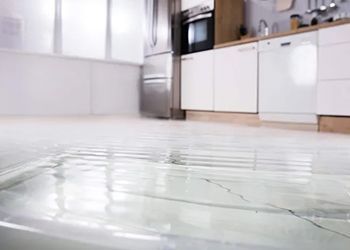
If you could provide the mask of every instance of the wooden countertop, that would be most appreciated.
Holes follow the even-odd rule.
[[[217,45],[214,46],[215,49],[239,45],[248,43],[257,42],[263,40],[265,40],[275,38],[292,35],[302,33],[316,31],[320,29],[332,27],[346,24],[350,24],[350,18],[346,18],[348,19],[345,19],[333,22],[320,24],[318,25],[301,28],[297,30],[293,31],[281,32],[272,34],[267,36],[257,37],[246,38],[246,39],[229,42]]]

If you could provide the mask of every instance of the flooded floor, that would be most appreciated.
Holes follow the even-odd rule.
[[[79,249],[202,249],[349,249],[350,243],[350,136],[263,128],[244,127],[225,124],[107,117],[75,118],[0,118],[0,249],[17,249],[22,246],[26,249]]]

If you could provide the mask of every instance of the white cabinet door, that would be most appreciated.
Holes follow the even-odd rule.
[[[321,29],[319,32],[320,45],[319,50],[319,64],[317,100],[317,114],[322,115],[350,116],[350,75],[348,59],[350,52],[350,25],[343,25],[326,29]]]
[[[317,113],[323,115],[349,116],[350,116],[350,79],[348,80],[342,80],[320,81],[318,84]]]
[[[336,44],[350,42],[350,24],[345,24],[347,25],[342,25],[324,29],[320,29],[319,32],[319,45],[323,46],[324,45]]]
[[[215,61],[214,86],[214,111],[237,112],[257,113],[257,79],[258,66],[257,43],[252,43],[243,45],[220,49],[215,50],[214,63]]]
[[[345,79],[350,79],[349,61],[350,49],[350,41],[349,43],[345,43],[329,45],[320,46],[319,51],[319,80]]]
[[[214,63],[213,52],[211,49],[210,51],[195,53],[190,55],[182,56],[181,89],[181,103],[182,109],[187,110],[200,110],[213,111],[213,70]]]

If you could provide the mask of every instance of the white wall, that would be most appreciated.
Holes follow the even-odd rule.
[[[144,0],[30,0],[0,0],[0,48],[5,49],[11,49],[33,53],[55,53],[60,55],[75,56],[90,58],[120,60],[135,63],[143,63],[143,46],[144,24],[145,20],[144,15]]]
[[[92,114],[135,114],[139,112],[139,93],[140,71],[140,67],[136,66],[116,64],[109,64],[97,62],[92,63],[91,78],[91,110]]]
[[[138,114],[139,110],[139,89],[140,66],[136,65],[98,61],[64,57],[28,54],[18,52],[0,51],[0,115],[78,115],[101,114]]]
[[[274,32],[280,31],[278,32],[289,31],[290,29],[290,15],[295,14],[299,14],[303,15],[304,23],[310,23],[312,15],[308,15],[304,14],[308,8],[308,0],[295,0],[292,9],[286,11],[280,12],[276,12],[274,7],[276,0],[245,0],[245,15],[246,19],[245,22],[250,31],[256,34],[258,29],[260,19],[265,19],[267,22],[270,28],[274,25],[274,29],[278,29]],[[339,7],[335,10],[328,13],[329,14],[322,17],[326,19],[338,13],[349,12],[350,10],[350,0],[342,1],[336,0]],[[312,0],[312,7],[314,7],[314,0]],[[327,0],[326,3],[330,3],[330,0]],[[318,4],[321,5],[321,1],[318,1]]]
[[[144,23],[145,19],[144,15],[145,13],[144,0],[112,0],[111,22],[112,40],[111,53],[111,57],[116,60],[120,60],[133,62],[138,63],[143,63],[144,59]]]
[[[29,52],[48,53],[52,53],[53,49],[55,6],[55,0],[0,0],[0,47],[3,48],[21,50]]]

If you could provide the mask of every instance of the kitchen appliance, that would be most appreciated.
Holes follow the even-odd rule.
[[[145,56],[141,89],[141,112],[143,115],[162,118],[183,118],[184,114],[180,108],[180,47],[181,25],[181,1],[177,0],[146,0],[146,24],[145,47]]]
[[[214,21],[214,0],[207,0],[201,4],[190,9],[186,10],[182,12],[182,33],[181,51],[183,55],[212,49],[214,46],[214,28],[215,30]]]
[[[317,124],[316,108],[317,68],[317,60],[318,56],[317,43],[317,32],[308,32],[308,33],[266,40],[259,42],[259,116],[262,121],[283,122]]]

